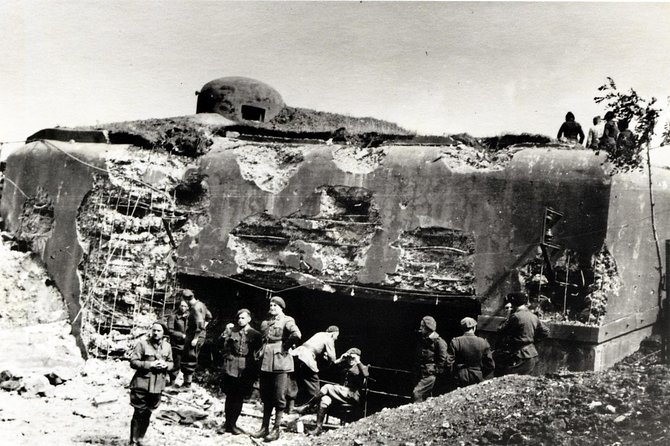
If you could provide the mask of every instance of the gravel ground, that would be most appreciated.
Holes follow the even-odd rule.
[[[492,380],[419,403],[407,405],[393,410],[386,410],[339,430],[329,432],[307,443],[318,445],[484,445],[489,444],[502,445],[513,444],[536,445],[670,445],[670,367],[660,364],[657,351],[660,347],[656,342],[647,342],[639,352],[627,358],[615,367],[605,372],[558,373],[542,377],[508,376]]]

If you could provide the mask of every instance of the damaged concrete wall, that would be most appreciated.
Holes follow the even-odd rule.
[[[76,232],[76,222],[77,210],[83,199],[92,186],[95,165],[101,166],[100,154],[106,149],[106,145],[94,144],[78,144],[68,148],[68,153],[78,157],[91,165],[86,165],[75,161],[65,153],[47,148],[41,143],[36,142],[27,145],[8,157],[6,170],[9,181],[5,183],[0,207],[7,230],[30,237],[26,243],[43,247],[38,252],[65,300],[70,320],[74,320],[80,309],[80,286],[77,269],[82,257],[82,250]],[[34,204],[42,202],[45,197],[49,197],[49,207],[53,206],[53,224],[48,225],[52,235],[43,241],[41,236],[21,229],[24,221],[44,221],[41,211],[41,203],[35,209]],[[80,334],[80,325],[75,323],[73,327],[73,333],[78,339]],[[36,215],[31,219],[29,212],[32,208]],[[84,345],[80,344],[80,348],[85,351]]]
[[[65,298],[76,335],[85,334],[84,341],[100,341],[95,337],[100,333],[134,334],[175,304],[171,296],[175,283],[174,250],[188,232],[197,233],[199,227],[207,223],[208,196],[206,183],[198,173],[192,158],[123,145],[69,143],[45,141],[29,144],[20,154],[8,159],[8,167],[13,173],[11,186],[5,189],[2,205],[8,228],[16,233],[18,241],[40,254]]]
[[[180,250],[180,266],[194,274],[235,275],[260,267],[283,273],[310,272],[325,280],[349,283],[386,285],[401,289],[421,289],[480,298],[486,313],[499,311],[502,296],[516,285],[512,271],[532,259],[541,235],[544,206],[553,206],[568,215],[557,236],[570,248],[588,258],[602,248],[606,231],[609,196],[609,179],[600,166],[601,160],[591,153],[535,149],[519,153],[505,169],[475,168],[460,164],[454,167],[443,148],[389,146],[373,149],[315,145],[299,147],[240,143],[233,149],[216,147],[202,159],[203,174],[209,177],[213,196],[210,225]],[[270,169],[261,155],[269,151],[277,154],[295,152],[281,168]],[[343,265],[347,274],[322,273],[323,265]],[[252,178],[248,171],[265,172]],[[253,153],[258,153],[255,164],[251,163]]]
[[[409,302],[420,292],[439,301],[440,296],[480,302],[484,330],[502,311],[504,294],[515,289],[530,290],[535,304],[555,321],[592,326],[594,343],[602,342],[598,327],[658,307],[648,288],[654,277],[655,258],[647,227],[642,172],[610,176],[603,166],[604,158],[588,151],[563,150],[558,147],[514,149],[494,162],[462,147],[383,145],[375,148],[323,143],[263,142],[209,135],[202,156],[189,152],[143,149],[124,145],[59,143],[60,150],[35,142],[8,159],[8,177],[22,189],[6,187],[0,210],[13,231],[22,231],[45,260],[76,317],[80,301],[98,309],[88,321],[95,331],[109,332],[139,325],[138,318],[169,307],[176,272],[197,276],[232,277],[278,290],[307,283],[353,293],[352,286],[372,286],[387,300]],[[561,212],[564,218],[552,229],[558,248],[549,254],[555,282],[548,285],[547,262],[538,252],[546,206]],[[669,202],[667,172],[657,171],[657,201]],[[661,237],[669,237],[670,228],[663,225]],[[90,164],[77,163],[63,151]]]

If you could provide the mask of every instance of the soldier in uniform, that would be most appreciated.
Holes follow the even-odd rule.
[[[511,358],[509,363],[503,366],[503,374],[514,374],[527,375],[532,373],[538,361],[538,352],[535,346],[536,341],[549,336],[549,329],[537,316],[530,311],[526,305],[528,301],[527,295],[523,293],[510,293],[507,297],[508,302],[512,304],[512,312],[507,320],[501,324],[498,330],[499,335],[508,340]]]
[[[336,326],[329,326],[325,332],[319,332],[315,334],[304,343],[293,351],[292,355],[297,358],[295,375],[300,393],[298,396],[304,401],[310,400],[319,394],[320,386],[318,361],[323,360],[330,364],[334,363],[337,359],[335,347],[335,342],[339,336],[339,328]]]
[[[368,367],[361,363],[361,350],[357,348],[351,348],[335,361],[335,365],[339,365],[345,370],[344,385],[334,384],[325,384],[320,390],[320,392],[314,400],[309,404],[314,404],[318,405],[317,419],[315,429],[308,433],[312,435],[319,435],[322,431],[324,418],[329,408],[333,406],[344,405],[358,405],[360,400],[360,391],[364,388],[365,380],[369,375]]]
[[[261,429],[253,435],[257,438],[262,438],[266,441],[274,441],[280,437],[280,425],[287,403],[287,395],[289,380],[288,374],[294,370],[293,358],[288,350],[300,341],[301,333],[293,318],[283,314],[286,304],[281,297],[276,296],[271,298],[269,308],[269,318],[262,322],[261,329],[263,345],[260,351],[260,392],[263,405],[263,417]],[[275,421],[272,431],[268,430],[273,408],[275,409]]]
[[[188,388],[191,386],[192,378],[196,368],[200,351],[205,341],[207,324],[212,320],[212,315],[207,308],[204,303],[195,298],[194,293],[190,290],[183,290],[182,295],[189,305],[189,311],[186,330],[186,335],[182,360],[182,371],[184,376],[183,387]]]
[[[463,387],[481,382],[490,374],[494,371],[495,365],[492,357],[490,345],[486,340],[475,335],[475,331],[477,323],[473,318],[467,317],[460,321],[460,325],[464,331],[463,335],[452,339],[448,347],[446,365],[450,369],[458,387]]]
[[[141,445],[148,428],[152,411],[158,407],[167,378],[167,372],[173,367],[171,346],[164,338],[165,328],[160,322],[155,322],[151,327],[149,334],[145,337],[139,339],[130,356],[130,367],[136,371],[130,383],[130,401],[135,410],[131,419],[130,444],[135,445]]]
[[[173,367],[169,372],[170,384],[174,384],[181,368],[181,360],[183,353],[186,336],[186,329],[189,312],[189,306],[186,301],[181,300],[178,307],[173,313],[168,316],[166,323],[172,349],[173,363]]]
[[[237,311],[237,324],[228,324],[221,336],[223,342],[224,366],[224,390],[226,395],[225,404],[225,420],[224,431],[237,435],[246,433],[235,425],[241,413],[244,398],[249,394],[256,376],[255,360],[254,356],[261,346],[261,334],[250,326],[251,314],[248,309],[244,308]]]
[[[421,321],[419,331],[421,336],[417,350],[417,383],[414,388],[412,397],[414,402],[420,402],[425,400],[431,393],[435,385],[437,377],[443,373],[447,354],[447,344],[439,335],[436,331],[436,322],[434,318],[430,316],[424,316]]]

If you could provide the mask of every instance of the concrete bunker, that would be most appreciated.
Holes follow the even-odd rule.
[[[38,211],[43,244],[39,252],[67,302],[71,321],[82,324],[95,354],[114,351],[118,339],[129,336],[146,320],[173,308],[172,291],[179,286],[192,286],[225,316],[238,301],[230,297],[250,295],[253,285],[287,297],[296,316],[304,315],[305,331],[322,329],[332,315],[373,314],[381,319],[370,324],[356,319],[363,338],[376,339],[390,327],[400,327],[399,338],[413,331],[422,313],[436,314],[442,335],[456,334],[459,317],[479,315],[480,331],[492,337],[503,313],[503,297],[507,292],[523,286],[554,321],[552,340],[543,347],[551,360],[542,371],[567,366],[574,369],[603,369],[634,347],[635,340],[651,332],[659,307],[649,285],[654,283],[654,255],[643,248],[649,242],[648,228],[628,223],[648,218],[641,194],[644,179],[638,171],[609,176],[595,153],[548,146],[510,149],[501,167],[468,162],[466,168],[443,153],[461,154],[459,146],[387,144],[362,148],[343,142],[248,139],[225,133],[226,121],[216,121],[217,135],[208,130],[209,115],[198,115],[180,133],[168,132],[164,122],[110,125],[142,135],[149,145],[36,141],[10,156],[0,210],[9,230],[19,232],[25,208],[31,217]],[[553,236],[564,246],[551,255],[555,281],[569,285],[551,285],[537,251],[545,207],[559,209],[567,216]],[[668,199],[665,170],[654,171],[658,201]],[[380,366],[409,362],[409,340],[396,340],[408,346],[402,358],[374,356]],[[201,140],[199,134],[207,139],[182,151],[178,141]],[[215,291],[203,289],[199,282],[217,285]],[[670,236],[670,228],[662,227],[660,237]],[[371,340],[365,348],[377,348]]]

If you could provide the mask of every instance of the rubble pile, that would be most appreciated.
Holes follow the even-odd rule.
[[[592,445],[596,444],[643,445],[670,444],[670,367],[658,363],[658,342],[650,342],[640,351],[607,372],[559,373],[538,377],[512,375],[491,380],[419,403],[385,410],[341,429],[307,440],[302,444],[323,445],[364,445],[433,446],[443,444],[466,445]]]
[[[12,243],[16,244],[15,240],[7,233],[1,233],[3,241],[0,245],[0,256],[2,264],[0,271],[0,329],[22,327],[68,320],[64,300],[45,271],[44,267],[36,258],[35,254],[9,249]]]
[[[2,233],[2,243],[0,243],[0,257],[2,265],[0,269],[0,357],[0,390],[17,392],[30,397],[45,396],[51,393],[53,384],[59,384],[70,379],[83,363],[80,352],[72,335],[64,300],[47,274],[44,267],[34,254],[13,250],[9,247],[18,242],[6,233]]]
[[[102,360],[93,358],[87,361],[85,366],[56,385],[57,379],[54,374],[48,377],[33,375],[30,394],[27,390],[0,391],[0,429],[3,433],[3,443],[19,445],[41,444],[68,445],[101,444],[122,446],[127,444],[132,411],[127,387],[133,374],[128,362],[120,360]],[[224,396],[213,393],[195,383],[190,390],[171,388],[166,389],[159,407],[154,413],[147,437],[149,444],[196,446],[213,446],[223,444],[235,446],[252,446],[256,444],[246,435],[235,436],[222,431],[224,420]],[[239,426],[251,433],[260,427],[261,406],[253,402],[244,403],[242,415],[238,422]],[[297,434],[285,432],[280,440],[273,443],[279,446],[296,444]],[[5,373],[0,373],[0,380],[6,383]]]

